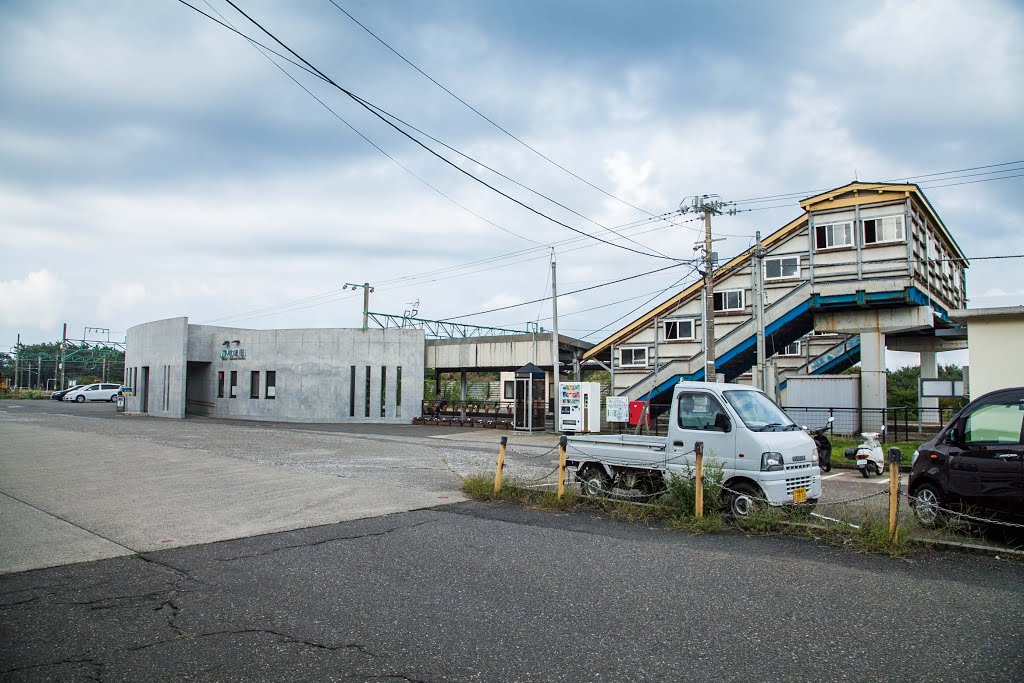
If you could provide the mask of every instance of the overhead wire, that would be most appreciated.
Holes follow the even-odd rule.
[[[400,59],[449,95],[497,129],[549,163],[595,190],[624,205],[651,216],[651,212],[609,192],[582,177],[544,154],[505,128],[427,73],[397,50],[341,6],[334,0],[329,0],[330,3],[371,36]]]
[[[649,257],[677,261],[678,259],[664,255],[639,250],[612,242],[574,227],[542,211],[511,195],[458,165],[391,120],[400,121],[397,117],[340,85],[312,64],[243,10],[232,0],[224,0],[275,42],[321,76],[323,80],[347,96],[396,131],[453,169],[541,218],[572,231],[617,248]],[[448,149],[461,153],[445,144]],[[436,138],[430,138],[440,143]]]

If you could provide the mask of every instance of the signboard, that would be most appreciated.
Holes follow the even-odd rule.
[[[628,422],[629,401],[627,397],[622,397],[608,396],[606,400],[606,420],[609,422]]]
[[[965,388],[963,380],[929,379],[922,378],[920,381],[920,391],[922,397],[960,397],[965,395]]]

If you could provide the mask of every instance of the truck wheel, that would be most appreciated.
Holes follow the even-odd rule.
[[[730,487],[734,491],[729,493],[728,504],[729,511],[732,516],[738,518],[743,518],[747,517],[763,505],[761,501],[762,495],[760,489],[753,485],[745,483],[740,483]]]
[[[583,496],[596,497],[600,497],[606,495],[610,490],[611,480],[603,469],[598,466],[592,465],[588,465],[578,476],[581,483],[581,488]]]

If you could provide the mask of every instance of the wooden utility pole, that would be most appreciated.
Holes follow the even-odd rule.
[[[715,340],[714,327],[714,264],[713,243],[711,223],[712,215],[722,213],[722,209],[725,205],[718,195],[701,195],[693,197],[689,204],[681,203],[680,208],[682,213],[692,212],[704,215],[705,235],[703,247],[703,258],[705,265],[704,275],[705,283],[705,319],[704,323],[705,349],[705,381],[713,383],[716,379]]]

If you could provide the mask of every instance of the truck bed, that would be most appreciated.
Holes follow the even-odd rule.
[[[610,465],[635,466],[660,469],[664,467],[667,437],[630,435],[621,435],[569,437],[566,458],[568,466],[578,466],[581,462],[598,461]]]

